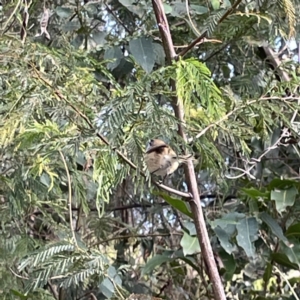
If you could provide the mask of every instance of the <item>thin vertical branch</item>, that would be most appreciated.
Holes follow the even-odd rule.
[[[201,249],[208,272],[209,277],[213,287],[214,295],[215,300],[226,300],[224,289],[222,283],[214,257],[208,234],[200,200],[196,178],[192,161],[188,161],[185,167],[185,172],[186,180],[189,190],[193,197],[190,203],[194,221]],[[152,0],[152,3],[162,39],[164,48],[166,55],[168,64],[171,64],[176,57],[175,51],[167,19],[164,10],[162,0]],[[185,123],[184,114],[184,109],[182,101],[176,97],[171,100],[175,115],[179,119],[178,128],[178,134],[182,137],[185,142],[187,142],[187,137],[184,128]],[[171,85],[174,92],[176,89],[176,84],[174,80],[171,80]]]
[[[73,223],[72,204],[72,196],[71,183],[71,179],[67,164],[63,154],[59,149],[59,152],[65,168],[68,182],[68,204],[69,210],[70,226],[74,242],[74,243],[78,249],[78,246],[76,238]]]

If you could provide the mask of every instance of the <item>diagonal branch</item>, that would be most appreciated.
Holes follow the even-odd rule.
[[[278,56],[271,48],[267,46],[263,46],[263,50],[264,50],[268,60],[269,60],[274,69],[276,73],[276,70],[280,78],[284,81],[290,81],[290,78],[287,72],[281,69],[280,66],[281,62]]]
[[[190,50],[201,41],[206,37],[208,29],[207,31],[207,29],[197,38],[189,45],[182,51],[177,55],[182,57]],[[226,12],[221,18],[218,22],[218,24],[219,24],[225,20],[235,9],[242,1],[243,0],[237,0],[232,6],[231,8],[226,11]]]
[[[125,31],[131,35],[133,34],[130,31],[125,25],[121,19],[120,21],[120,19],[109,6],[108,4],[105,4],[105,6],[107,10],[117,21],[124,29]]]

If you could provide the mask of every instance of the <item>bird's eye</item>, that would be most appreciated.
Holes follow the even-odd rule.
[[[153,139],[149,140],[146,147],[146,151],[147,151],[151,148],[153,143]]]
[[[152,139],[148,141],[147,146],[148,147],[152,146],[153,142],[153,139]]]

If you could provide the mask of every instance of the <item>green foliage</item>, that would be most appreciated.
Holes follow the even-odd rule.
[[[259,55],[261,48],[284,48],[284,41],[298,34],[299,1],[271,1],[241,2],[236,9],[223,20],[224,13],[231,7],[231,1],[192,1],[187,4],[176,0],[164,4],[177,53],[207,29],[207,37],[170,66],[165,66],[165,54],[158,28],[150,2],[123,1],[100,2],[63,0],[44,4],[53,11],[47,25],[51,40],[38,35],[44,1],[6,1],[0,10],[0,195],[1,238],[0,243],[0,299],[124,299],[132,293],[146,294],[169,299],[203,299],[212,297],[195,230],[188,202],[152,188],[149,178],[141,175],[145,170],[143,159],[145,141],[155,137],[162,138],[178,152],[188,150],[196,156],[195,170],[202,199],[217,194],[219,202],[204,208],[209,234],[218,266],[225,283],[228,299],[290,299],[299,295],[300,231],[298,116],[298,78],[295,64],[292,60],[283,61],[275,73],[269,67],[266,58]],[[178,122],[173,111],[174,99],[183,102],[185,111],[185,129],[190,144],[183,143],[177,132]],[[181,167],[165,184],[181,191],[187,191],[184,175]],[[228,198],[238,198],[236,205],[228,206]],[[287,87],[295,96],[285,97]],[[290,82],[285,82],[282,74],[288,75]],[[171,83],[173,79],[176,83],[176,92]]]
[[[177,94],[179,101],[183,101],[185,107],[187,112],[191,110],[192,102],[194,107],[202,107],[207,112],[211,119],[215,120],[224,116],[225,110],[225,106],[223,109],[224,102],[221,97],[221,92],[216,86],[211,78],[210,70],[203,64],[196,59],[192,59],[182,60],[180,59],[176,64],[176,72]]]

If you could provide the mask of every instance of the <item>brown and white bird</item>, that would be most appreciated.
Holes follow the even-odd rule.
[[[163,141],[159,139],[151,139],[147,145],[145,156],[145,160],[147,167],[151,174],[154,174],[162,177],[166,177],[168,175],[173,173],[179,167],[180,163],[185,162],[192,157],[192,155],[178,156],[170,146]]]

